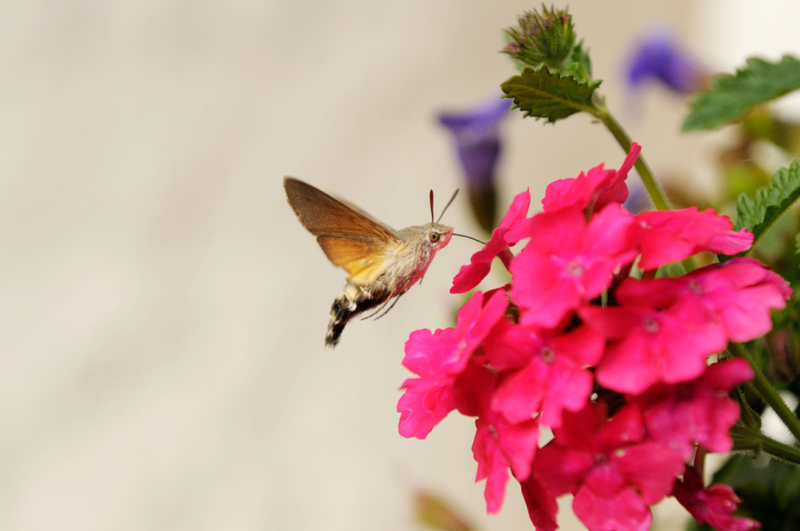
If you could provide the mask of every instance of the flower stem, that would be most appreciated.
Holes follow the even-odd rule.
[[[671,207],[662,189],[656,180],[643,155],[641,153],[634,165],[644,184],[656,208],[660,210],[670,210]],[[632,141],[627,133],[611,114],[602,102],[596,101],[591,113],[594,116],[604,124],[624,150],[626,154],[630,152]]]
[[[794,436],[796,440],[800,441],[800,420],[789,408],[758,366],[754,362],[746,348],[742,344],[732,342],[729,346],[734,353],[748,361],[755,374],[753,385],[764,400],[775,412]]]
[[[800,449],[785,444],[775,440],[765,435],[759,431],[744,426],[740,424],[735,424],[731,429],[731,435],[734,442],[734,451],[749,451],[757,455],[762,452],[774,457],[794,464],[800,466]]]

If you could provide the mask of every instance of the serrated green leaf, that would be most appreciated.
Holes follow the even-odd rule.
[[[579,80],[569,73],[561,74],[551,71],[543,65],[535,69],[525,68],[520,75],[514,76],[500,86],[507,96],[514,99],[514,108],[519,108],[524,112],[526,117],[545,118],[548,122],[552,123],[581,111],[588,112],[593,109],[592,96],[595,89],[600,85],[601,81],[588,82],[584,80]]]
[[[800,233],[798,233],[798,234],[796,237],[796,254],[800,254]]]
[[[756,191],[755,198],[742,193],[737,200],[737,219],[735,225],[735,229],[747,228],[754,236],[754,245],[766,231],[800,196],[800,160],[796,160],[788,168],[782,168],[775,173],[769,186],[760,188]]]
[[[682,130],[710,129],[739,118],[752,107],[762,104],[800,88],[800,61],[787,55],[778,63],[772,63],[756,58],[747,59],[747,67],[737,70],[736,75],[722,75],[712,78],[710,89],[693,97],[691,103],[692,110],[683,123]]]

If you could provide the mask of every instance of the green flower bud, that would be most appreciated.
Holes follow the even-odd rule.
[[[501,51],[512,56],[515,60],[524,65],[536,67],[544,63],[552,69],[563,71],[571,60],[576,38],[571,15],[565,10],[556,10],[553,6],[549,10],[543,3],[541,14],[535,10],[531,12],[526,12],[518,18],[518,27],[505,29],[505,33],[508,45]]]

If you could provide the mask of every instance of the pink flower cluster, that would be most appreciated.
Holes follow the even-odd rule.
[[[499,511],[510,474],[518,481],[537,531],[556,530],[557,496],[573,494],[573,511],[589,530],[644,530],[651,526],[651,505],[672,494],[700,521],[707,521],[722,531],[741,531],[760,527],[754,520],[732,516],[739,502],[728,486],[705,487],[690,463],[698,446],[704,451],[727,452],[733,448],[729,430],[739,417],[739,405],[727,396],[733,387],[754,378],[749,364],[740,358],[709,364],[709,357],[725,350],[729,341],[750,341],[771,330],[770,309],[783,308],[791,292],[786,281],[751,258],[739,258],[703,267],[679,277],[655,278],[658,268],[704,251],[732,255],[750,248],[753,236],[745,230],[735,232],[728,217],[697,209],[631,214],[621,206],[628,193],[625,180],[641,149],[635,143],[620,170],[597,167],[575,178],[556,181],[547,188],[543,212],[528,218],[529,192],[519,194],[490,240],[455,277],[451,293],[473,290],[488,273],[493,258],[506,252],[512,283],[485,293],[477,290],[459,312],[456,328],[414,331],[406,344],[403,364],[417,376],[404,381],[399,404],[401,435],[423,439],[452,409],[477,418],[473,454],[478,464],[477,481],[486,479],[485,496],[489,513]],[[551,428],[554,438],[540,448],[540,428]],[[511,259],[507,248],[529,238],[523,249]]]

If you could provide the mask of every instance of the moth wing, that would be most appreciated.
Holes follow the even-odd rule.
[[[347,270],[351,279],[364,273],[368,267],[374,272],[366,276],[378,278],[384,252],[402,243],[389,228],[314,187],[297,179],[286,177],[283,182],[290,205],[293,209],[302,225],[314,235],[326,255],[334,264]]]
[[[318,242],[328,258],[336,265],[344,268],[350,275],[348,279],[362,285],[369,284],[378,278],[386,269],[385,254],[387,250],[385,244],[376,247],[372,242],[350,238],[324,235],[317,238]]]

